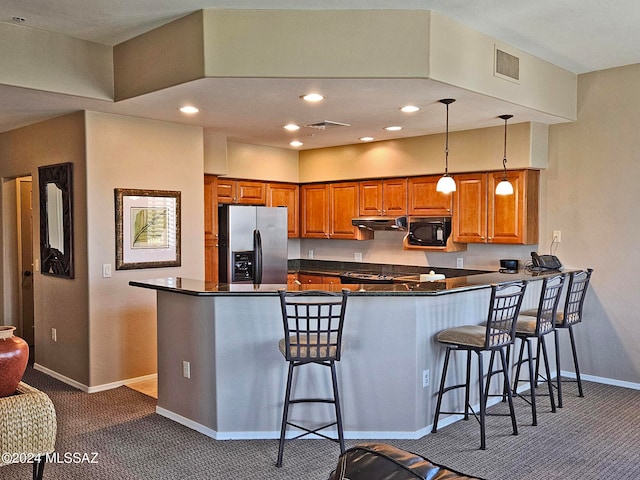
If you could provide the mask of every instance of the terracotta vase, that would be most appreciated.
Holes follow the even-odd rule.
[[[0,397],[6,397],[14,394],[27,366],[29,354],[29,348],[27,343],[22,339],[13,335],[15,327],[11,326],[0,326]]]

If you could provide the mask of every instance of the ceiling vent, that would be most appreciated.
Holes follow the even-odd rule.
[[[314,128],[324,130],[337,127],[350,127],[350,124],[332,121],[324,120],[324,121],[308,124],[303,126],[310,128]]]
[[[495,50],[495,69],[494,74],[499,77],[519,83],[519,57],[508,53],[496,47]]]

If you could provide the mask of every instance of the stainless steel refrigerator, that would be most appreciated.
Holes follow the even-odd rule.
[[[286,284],[288,256],[287,247],[287,207],[270,207],[235,205],[219,205],[218,215],[219,251],[219,283]]]

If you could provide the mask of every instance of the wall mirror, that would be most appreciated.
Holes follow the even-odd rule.
[[[72,163],[67,163],[39,167],[40,223],[40,241],[41,273],[51,275],[68,278],[74,278],[73,251],[72,182]]]

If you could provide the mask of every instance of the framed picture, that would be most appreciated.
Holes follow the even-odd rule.
[[[115,199],[116,229],[116,270],[155,268],[181,266],[180,244],[181,245],[180,227],[181,223],[180,208],[181,192],[174,191],[124,189],[114,189]]]

